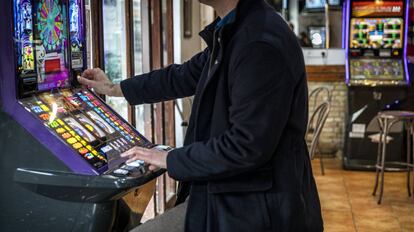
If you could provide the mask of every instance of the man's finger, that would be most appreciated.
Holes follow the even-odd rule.
[[[84,85],[93,86],[94,86],[94,85],[96,82],[92,80],[90,80],[86,78],[79,76],[78,77],[78,82]]]
[[[136,152],[136,148],[138,147],[134,147],[125,152],[121,154],[121,157],[127,157],[135,154]]]
[[[90,77],[93,77],[94,73],[94,70],[92,69],[88,69],[86,70],[82,73],[83,78],[84,77],[88,77],[86,78]]]

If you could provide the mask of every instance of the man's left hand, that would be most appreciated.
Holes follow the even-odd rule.
[[[160,150],[153,149],[149,149],[135,146],[137,147],[135,147],[121,154],[121,157],[128,157],[127,164],[134,161],[139,160],[145,161],[146,163],[150,164],[149,168],[150,170],[154,170],[158,168],[161,168],[166,169],[167,167],[167,160],[168,152]]]

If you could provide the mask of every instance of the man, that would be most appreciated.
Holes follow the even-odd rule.
[[[131,161],[141,159],[155,167],[166,168],[170,176],[180,182],[177,204],[186,201],[188,206],[185,223],[185,231],[203,232],[280,231],[323,231],[319,200],[304,137],[307,125],[307,85],[302,52],[296,38],[284,20],[262,0],[199,0],[215,8],[220,17],[199,34],[209,47],[182,65],[174,65],[126,80],[119,85],[112,84],[100,69],[87,70],[78,81],[93,88],[99,93],[114,96],[124,96],[132,105],[156,102],[195,95],[194,103],[184,146],[167,152],[135,148],[123,154]]]

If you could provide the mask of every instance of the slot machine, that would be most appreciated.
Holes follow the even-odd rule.
[[[379,111],[386,110],[401,110],[405,109],[404,103],[407,99],[410,82],[406,52],[407,48],[408,16],[408,0],[384,0],[380,1],[368,0],[349,0],[345,2],[344,11],[345,18],[344,23],[345,32],[344,36],[346,55],[346,83],[348,87],[348,114],[346,126],[343,163],[345,169],[375,169],[378,143],[373,142],[374,136],[379,136],[379,128],[376,116]],[[392,139],[387,146],[389,150],[386,158],[390,161],[405,161],[403,124],[395,125],[390,134]]]
[[[165,170],[149,171],[146,163],[139,161],[127,164],[120,154],[135,146],[160,149],[145,138],[96,95],[78,84],[76,78],[86,67],[84,4],[83,0],[11,0],[2,2],[0,18],[0,105],[0,200],[0,231],[122,231],[126,228],[122,223],[132,215],[127,207],[121,207],[124,203],[122,197],[161,175]]]

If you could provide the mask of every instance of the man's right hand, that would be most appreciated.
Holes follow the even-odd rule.
[[[89,88],[93,88],[96,93],[104,95],[122,97],[123,95],[120,85],[114,84],[112,82],[108,77],[102,70],[98,68],[93,68],[95,69],[88,69],[83,72],[82,76],[78,76],[78,82],[89,87]]]

